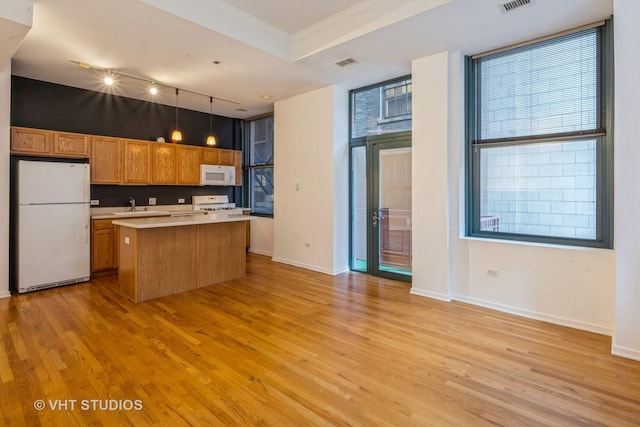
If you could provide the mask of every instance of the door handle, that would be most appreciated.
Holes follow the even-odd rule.
[[[377,227],[378,223],[378,218],[377,213],[375,210],[373,213],[372,219],[372,223],[374,228]]]

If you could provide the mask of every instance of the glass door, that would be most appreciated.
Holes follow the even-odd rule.
[[[400,136],[368,137],[365,145],[352,148],[351,163],[352,202],[351,209],[351,266],[353,270],[401,280],[410,281],[412,269],[411,167],[411,158],[410,134]]]

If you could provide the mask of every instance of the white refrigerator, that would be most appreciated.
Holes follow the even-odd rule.
[[[89,192],[90,186],[89,165],[85,163],[73,163],[19,160],[18,164],[17,213],[17,286],[20,293],[87,281],[90,279],[90,227]]]

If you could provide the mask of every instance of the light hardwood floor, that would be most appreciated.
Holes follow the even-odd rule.
[[[409,285],[352,272],[334,277],[272,262],[267,258],[249,254],[245,278],[135,305],[117,293],[116,277],[103,277],[88,283],[0,299],[0,425],[57,426],[86,425],[283,425],[422,426],[546,425],[565,426],[598,425],[625,426],[640,425],[640,363],[610,355],[610,338],[459,303],[445,303],[409,294]],[[114,410],[93,410],[90,400],[141,401],[142,410]],[[62,400],[76,400],[75,408],[53,409],[52,404]],[[33,406],[37,399],[45,400],[45,409],[38,411]]]

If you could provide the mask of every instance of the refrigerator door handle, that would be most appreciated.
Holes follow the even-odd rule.
[[[89,237],[90,217],[90,210],[87,205],[85,208],[84,234],[84,242],[85,244],[89,244]]]
[[[89,202],[90,196],[90,166],[87,164],[84,169],[84,183],[85,197],[85,201]]]

